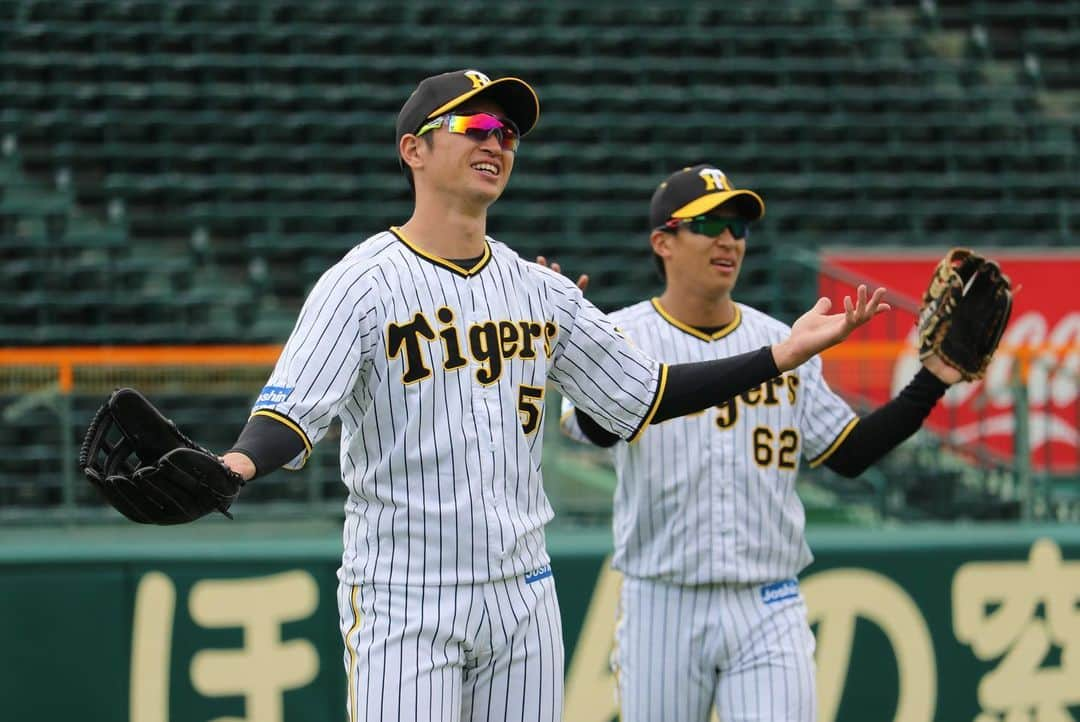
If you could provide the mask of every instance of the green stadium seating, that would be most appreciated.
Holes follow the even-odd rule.
[[[541,253],[594,278],[588,295],[607,310],[659,290],[647,242],[647,202],[658,180],[677,167],[710,160],[765,197],[768,213],[753,233],[738,297],[788,321],[815,296],[815,279],[789,262],[791,243],[810,252],[823,245],[896,246],[945,238],[955,245],[1075,247],[1080,224],[1080,0],[922,0],[785,0],[724,5],[663,0],[647,3],[507,0],[501,3],[316,0],[0,0],[0,94],[0,254],[0,344],[281,342],[288,333],[302,298],[324,269],[366,236],[407,219],[412,200],[398,168],[391,129],[402,101],[420,78],[445,69],[476,66],[494,74],[523,76],[537,87],[543,106],[539,125],[522,145],[508,191],[492,210],[488,231],[530,258]],[[36,478],[41,460],[31,452],[0,464],[0,478]]]
[[[672,164],[722,156],[737,179],[764,191],[771,202],[762,233],[796,233],[811,248],[842,231],[866,238],[896,230],[897,216],[920,188],[971,212],[946,214],[924,202],[907,211],[914,232],[929,224],[956,235],[985,233],[982,216],[992,202],[1025,199],[1023,224],[1041,242],[1064,245],[1075,221],[1060,214],[1076,196],[1075,137],[1047,130],[1033,88],[1022,84],[973,82],[961,62],[933,53],[917,14],[908,22],[883,22],[873,7],[829,2],[786,2],[763,8],[715,9],[667,4],[631,8],[563,3],[481,5],[306,3],[284,0],[278,3],[141,2],[106,8],[90,2],[59,10],[39,2],[20,2],[8,37],[15,81],[1,85],[13,104],[0,112],[0,124],[23,134],[27,161],[35,168],[67,165],[103,181],[78,186],[80,201],[97,208],[118,197],[127,202],[130,233],[145,240],[184,237],[195,227],[207,227],[225,264],[246,264],[247,237],[360,238],[408,214],[408,200],[387,141],[391,118],[411,84],[437,64],[469,64],[472,44],[482,45],[486,66],[527,74],[543,92],[545,109],[537,143],[524,147],[514,186],[494,215],[499,233],[529,254],[575,254],[563,235],[588,233],[598,248],[627,249],[626,236],[642,234],[642,199]],[[984,4],[942,3],[936,7],[935,28],[950,28],[959,16],[1000,28],[1020,17],[1028,45],[1068,50],[1072,28],[1030,18],[1067,19],[1058,8],[1032,13],[1024,2],[988,10]],[[293,305],[312,279],[293,276],[300,254],[332,263],[337,246],[283,242],[282,250],[261,253],[273,266],[271,288]],[[539,231],[536,214],[520,208],[527,197],[562,219]],[[619,268],[627,263],[617,254],[589,258]],[[470,38],[447,37],[452,27],[470,28]],[[607,291],[614,304],[627,302],[627,292]],[[1048,171],[1066,182],[1049,184]],[[33,128],[22,121],[35,110]]]

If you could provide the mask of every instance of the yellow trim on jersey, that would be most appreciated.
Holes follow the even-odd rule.
[[[649,425],[658,408],[666,387],[668,368],[667,364],[661,364],[657,392],[649,410],[639,427],[628,440],[628,443],[634,443]]]
[[[352,635],[358,631],[361,624],[361,616],[357,607],[357,597],[359,589],[359,585],[353,585],[350,600],[351,611],[354,615],[354,622],[346,635],[346,645],[348,649],[350,660],[348,675],[348,682],[349,686],[348,695],[350,720],[357,720],[355,685],[359,681],[354,678],[354,674],[357,670],[357,663],[356,646],[352,640]]]
[[[667,322],[683,332],[705,341],[715,341],[723,338],[735,330],[741,322],[741,310],[737,304],[734,305],[735,311],[735,317],[731,322],[712,334],[706,334],[697,329],[678,320],[663,308],[658,298],[652,298],[651,303],[655,311]]]
[[[412,251],[426,260],[453,272],[467,277],[477,274],[487,264],[491,257],[490,247],[485,238],[484,247],[484,253],[478,262],[471,269],[465,269],[449,260],[430,253],[420,248],[407,239],[399,227],[391,226],[389,230],[404,244]]]
[[[860,419],[856,415],[845,427],[838,436],[826,450],[809,462],[809,467],[812,468],[819,466],[831,456],[852,431]]]
[[[284,415],[268,409],[256,410],[251,416],[263,416],[272,419],[281,423],[299,435],[305,448],[304,464],[312,452],[313,446],[306,434],[300,426]],[[289,470],[297,470],[295,469],[286,469]]]

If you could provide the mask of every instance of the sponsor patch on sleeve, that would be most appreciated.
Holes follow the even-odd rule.
[[[524,577],[526,584],[531,584],[546,578],[551,577],[553,573],[549,564],[526,573],[525,577]]]
[[[293,387],[288,387],[266,386],[261,391],[255,403],[255,408],[272,406],[281,403],[287,399],[294,389]]]
[[[794,578],[790,578],[785,580],[762,586],[760,590],[762,602],[767,605],[798,596],[799,592],[798,581]]]

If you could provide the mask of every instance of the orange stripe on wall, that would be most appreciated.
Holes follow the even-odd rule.
[[[894,359],[907,352],[916,350],[912,345],[904,341],[845,341],[824,351],[821,355],[825,360],[857,360]],[[1060,356],[1075,351],[1080,347],[1076,344],[1057,344],[1046,343],[1042,344],[1018,346],[1001,344],[996,354],[1010,354],[1023,359],[1029,359],[1043,354]]]
[[[0,348],[0,366],[55,366],[62,369],[77,366],[138,365],[155,366],[205,366],[274,364],[283,348],[279,345],[219,345],[215,346],[111,346],[26,347]],[[915,350],[907,341],[856,341],[848,340],[823,352],[822,357],[827,360],[856,360],[895,359],[903,353]],[[1077,344],[1053,344],[1046,343],[1030,346],[1007,346],[1003,344],[997,353],[1011,353],[1023,359],[1043,354],[1063,355],[1078,349]]]
[[[67,368],[78,365],[144,365],[151,366],[174,365],[209,366],[228,365],[271,364],[276,362],[282,347],[278,345],[216,346],[119,346],[111,347],[91,346],[0,348],[0,366],[55,366]]]

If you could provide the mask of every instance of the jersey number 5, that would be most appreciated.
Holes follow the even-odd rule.
[[[542,387],[538,387],[521,384],[519,388],[518,411],[521,420],[523,431],[526,435],[532,434],[538,428],[542,415],[542,401],[546,390]]]
[[[777,436],[770,427],[760,426],[753,429],[753,453],[755,462],[761,467],[771,467],[775,461],[780,469],[790,470],[796,468],[799,439],[799,435],[796,430],[789,428],[782,429]]]

